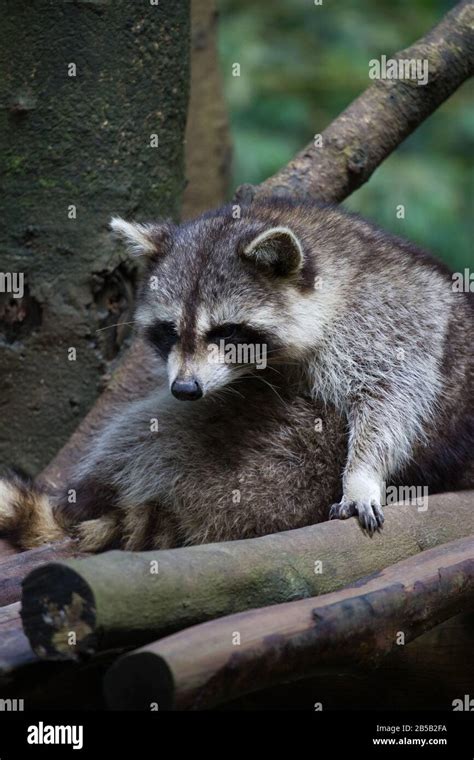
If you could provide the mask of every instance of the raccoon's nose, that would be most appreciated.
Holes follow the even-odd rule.
[[[203,396],[202,389],[199,383],[195,379],[187,380],[175,379],[171,386],[171,393],[177,398],[181,400],[197,400]]]

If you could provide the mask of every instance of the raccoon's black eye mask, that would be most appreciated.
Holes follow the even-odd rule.
[[[236,345],[241,344],[266,346],[267,350],[276,346],[273,336],[264,333],[260,330],[243,323],[242,324],[227,323],[217,326],[208,332],[206,338],[209,343],[219,344],[222,339],[226,345]]]
[[[263,335],[260,331],[253,328],[248,325],[232,323],[225,323],[211,329],[206,336],[207,343],[213,343],[218,344],[223,340],[226,345],[232,344],[236,345],[241,344],[269,344],[269,336]],[[157,322],[147,327],[145,336],[152,346],[158,351],[160,355],[166,358],[172,348],[179,340],[179,336],[175,324],[172,322],[163,321],[165,322]]]
[[[177,342],[179,337],[174,323],[170,322],[157,322],[147,327],[146,332],[146,338],[158,352],[162,356],[166,358],[174,344]]]
[[[208,332],[206,336],[208,343],[219,343],[222,339],[227,343],[241,343],[246,339],[245,328],[243,325],[232,323],[225,323],[224,325],[217,326]]]

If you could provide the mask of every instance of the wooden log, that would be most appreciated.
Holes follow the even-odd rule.
[[[298,681],[290,681],[256,692],[248,693],[219,706],[220,710],[233,711],[278,710],[302,710],[314,712],[320,704],[323,710],[376,710],[452,710],[452,700],[471,693],[474,680],[474,659],[472,655],[472,643],[474,636],[474,612],[457,615],[447,620],[403,646],[399,646],[374,666],[368,663],[355,667],[350,665],[321,668],[316,674]]]
[[[47,709],[105,709],[102,687],[103,676],[116,657],[118,652],[108,651],[84,663],[64,662],[47,662],[41,659],[33,652],[23,631],[20,615],[20,602],[0,608],[0,698],[5,700],[18,699],[24,700],[24,710]]]
[[[32,650],[22,628],[20,613],[20,602],[16,603],[0,608],[0,681],[4,680],[6,676],[19,667],[38,661],[38,658]]]
[[[474,513],[471,493],[463,492],[430,497],[428,511],[419,511],[415,505],[391,505],[387,507],[384,531],[370,539],[362,533],[356,519],[329,522],[253,539],[154,552],[135,553],[115,551],[82,559],[46,564],[34,570],[23,582],[22,617],[25,631],[35,652],[43,656],[74,659],[83,653],[114,646],[137,646],[191,625],[242,610],[304,598],[333,591],[421,551],[474,532]],[[70,644],[70,632],[75,632],[74,645]]]
[[[21,551],[14,544],[13,542],[8,539],[4,538],[0,538],[0,561],[1,561],[8,556],[19,553]]]
[[[112,667],[105,678],[106,699],[111,708],[150,710],[155,702],[160,709],[203,709],[212,707],[240,695],[289,680],[303,679],[327,665],[359,665],[376,661],[388,653],[463,610],[474,609],[474,535],[435,548],[403,561],[340,591],[314,598],[257,609],[225,617],[187,629],[120,658]]]
[[[77,556],[86,556],[77,550],[77,542],[68,539],[54,544],[36,548],[26,552],[15,553],[10,556],[0,556],[0,606],[8,605],[20,599],[21,593],[21,584],[25,576],[35,568],[45,563]]]

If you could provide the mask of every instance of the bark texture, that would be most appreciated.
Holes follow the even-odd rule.
[[[185,152],[187,184],[183,195],[182,216],[186,220],[223,203],[230,189],[231,145],[227,112],[220,73],[217,45],[218,13],[215,0],[192,0],[191,7],[192,34],[191,39],[191,82],[187,124],[186,129],[186,145]]]
[[[2,157],[1,271],[25,275],[24,296],[16,299],[9,293],[0,293],[0,359],[2,378],[0,437],[0,461],[35,473],[51,459],[97,399],[131,329],[126,327],[112,328],[113,323],[129,321],[137,272],[106,231],[112,213],[144,219],[177,214],[184,182],[183,146],[188,86],[189,3],[130,3],[125,0],[93,0],[65,3],[38,2],[30,5],[1,0],[0,63],[0,153]],[[70,347],[76,350],[76,359],[71,361]],[[152,135],[157,135],[158,147],[153,147]]]

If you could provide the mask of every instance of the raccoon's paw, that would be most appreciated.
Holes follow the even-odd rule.
[[[357,515],[361,527],[371,536],[377,531],[382,529],[384,521],[384,516],[380,505],[377,500],[373,499],[367,500],[350,500],[343,498],[340,502],[332,505],[330,509],[329,519],[346,519]]]

